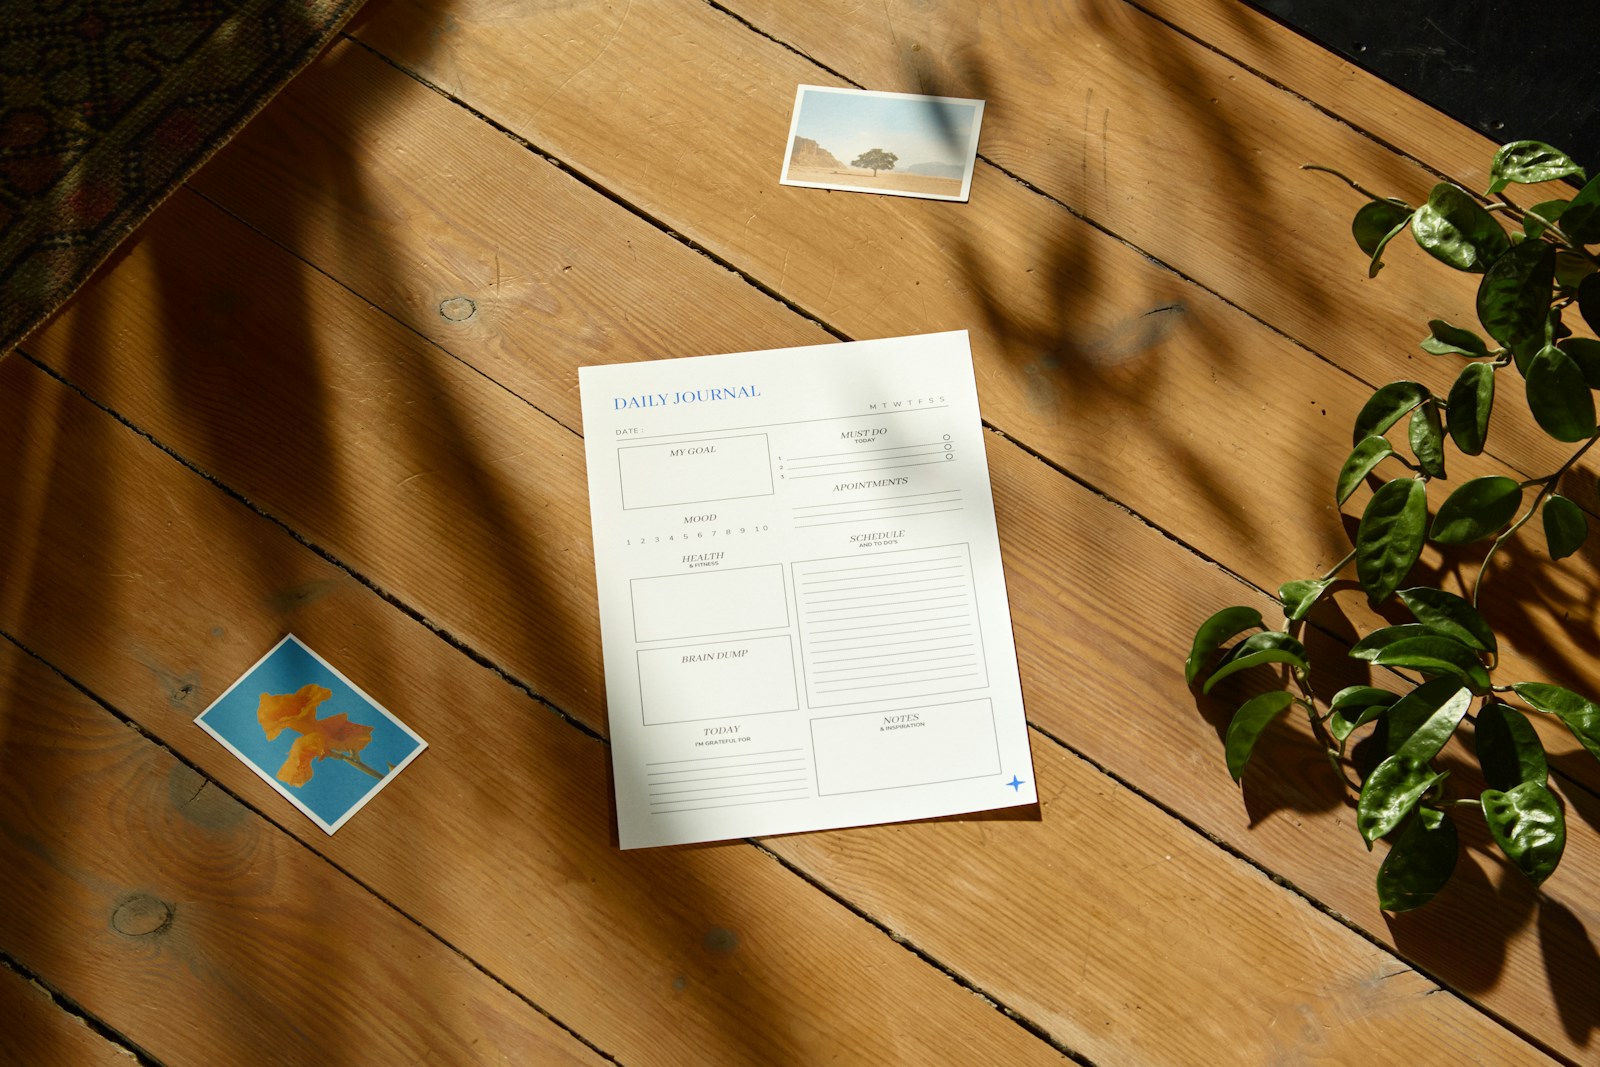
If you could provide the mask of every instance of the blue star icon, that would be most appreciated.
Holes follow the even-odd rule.
[[[1020,792],[1020,786],[1025,783],[1014,775],[1013,776],[1012,780],[1006,783],[1004,783],[1012,788],[1017,792]]]

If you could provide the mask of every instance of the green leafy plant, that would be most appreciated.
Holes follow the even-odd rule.
[[[1352,232],[1376,277],[1388,245],[1408,227],[1419,247],[1457,271],[1480,275],[1475,306],[1483,333],[1439,319],[1430,320],[1423,350],[1463,364],[1444,397],[1413,381],[1394,381],[1376,390],[1355,417],[1350,451],[1335,479],[1335,499],[1342,508],[1371,483],[1349,555],[1321,577],[1285,582],[1277,592],[1285,620],[1274,630],[1253,607],[1226,607],[1200,624],[1186,663],[1186,680],[1209,694],[1225,679],[1263,667],[1275,670],[1280,686],[1247,699],[1233,715],[1223,740],[1228,771],[1239,782],[1265,729],[1279,716],[1298,707],[1355,799],[1357,828],[1370,849],[1380,837],[1391,843],[1376,879],[1380,905],[1388,911],[1405,911],[1430,901],[1452,875],[1460,851],[1455,820],[1473,807],[1510,863],[1538,885],[1555,870],[1567,841],[1563,809],[1549,786],[1546,753],[1532,717],[1552,718],[1600,759],[1600,704],[1555,683],[1497,678],[1500,642],[1479,606],[1490,564],[1538,513],[1547,552],[1555,560],[1575,553],[1589,533],[1585,511],[1558,491],[1563,478],[1600,437],[1593,391],[1600,387],[1600,341],[1574,335],[1564,317],[1600,330],[1600,177],[1590,180],[1571,158],[1540,142],[1520,141],[1503,146],[1494,157],[1488,190],[1480,197],[1450,183],[1437,184],[1421,207],[1370,192],[1343,175],[1323,167],[1369,199],[1355,214]],[[1348,655],[1382,669],[1382,684],[1347,686],[1323,699],[1303,637],[1309,611],[1354,565],[1354,579],[1372,607],[1407,620],[1361,633]],[[1542,432],[1573,449],[1555,471],[1529,479],[1513,472],[1476,477],[1444,492],[1448,451],[1476,457],[1484,452],[1497,399],[1503,408],[1519,394]],[[1434,585],[1407,583],[1428,541],[1448,555],[1489,540],[1471,583],[1458,594]],[[1434,761],[1463,722],[1473,723],[1470,743],[1488,788],[1467,797]],[[1521,207],[1506,194],[1508,187],[1560,179],[1584,182],[1576,195]]]

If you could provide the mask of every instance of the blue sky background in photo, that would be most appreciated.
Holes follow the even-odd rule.
[[[807,90],[802,98],[800,114],[795,131],[796,135],[812,139],[846,165],[869,149],[880,148],[898,155],[900,168],[922,163],[937,163],[965,167],[976,106],[970,103],[943,103],[926,100]]]

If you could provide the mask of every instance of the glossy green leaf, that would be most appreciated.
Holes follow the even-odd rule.
[[[1452,385],[1447,397],[1449,433],[1457,448],[1466,455],[1478,455],[1484,450],[1492,410],[1495,385],[1495,370],[1492,364],[1484,362],[1473,362],[1464,367]]]
[[[1545,232],[1549,223],[1558,223],[1569,202],[1565,200],[1553,200],[1536,204],[1530,209],[1524,221],[1524,232],[1528,238],[1537,238]]]
[[[1306,647],[1286,633],[1271,630],[1265,633],[1254,633],[1233,647],[1199,690],[1207,694],[1224,678],[1263,664],[1287,664],[1302,673],[1311,668],[1306,661]]]
[[[1519,508],[1523,491],[1519,482],[1504,476],[1495,475],[1477,478],[1462,484],[1440,506],[1428,537],[1441,544],[1466,544],[1492,535],[1509,524]]]
[[[1289,621],[1294,622],[1302,620],[1313,605],[1336,579],[1307,580],[1288,581],[1279,587],[1278,596]]]
[[[1356,642],[1348,653],[1351,657],[1371,662],[1381,650],[1396,641],[1409,638],[1436,635],[1437,632],[1430,627],[1420,623],[1410,623],[1383,627],[1368,634]]]
[[[1557,440],[1570,443],[1588,438],[1596,431],[1596,411],[1593,396],[1580,368],[1564,351],[1554,346],[1545,346],[1530,362],[1526,375],[1527,402],[1534,417],[1544,431]]]
[[[1399,597],[1416,619],[1436,633],[1454,638],[1472,649],[1493,654],[1497,651],[1497,641],[1493,630],[1473,605],[1466,599],[1435,587],[1422,586],[1398,591]]]
[[[1509,242],[1504,230],[1489,212],[1466,191],[1450,183],[1435,184],[1426,203],[1416,210],[1412,222],[1412,233],[1419,246],[1441,261],[1458,270],[1480,273],[1509,249]]]
[[[1543,782],[1529,781],[1507,791],[1490,789],[1483,792],[1481,802],[1488,826],[1497,843],[1513,864],[1536,885],[1540,884],[1556,869],[1564,850],[1566,835],[1564,815],[1555,796]]]
[[[1582,281],[1598,269],[1593,261],[1578,252],[1567,249],[1557,249],[1555,263],[1555,282],[1557,286],[1568,290],[1577,288]],[[1563,331],[1563,336],[1570,331]]]
[[[1361,251],[1370,257],[1375,256],[1383,245],[1412,217],[1413,211],[1409,206],[1397,201],[1372,200],[1357,211],[1352,223],[1352,233]]]
[[[1452,736],[1470,708],[1472,701],[1472,695],[1457,683],[1452,691],[1440,701],[1439,696],[1446,693],[1447,686],[1441,686],[1436,690],[1429,690],[1425,700],[1418,700],[1421,706],[1426,707],[1437,701],[1431,712],[1395,749],[1395,754],[1414,760],[1430,760],[1439,753]],[[1434,681],[1447,682],[1451,680],[1442,678]],[[1423,686],[1413,693],[1422,691]]]
[[[1408,439],[1418,465],[1428,477],[1445,479],[1444,431],[1437,400],[1429,399],[1413,411],[1408,426]]]
[[[1591,274],[1582,281],[1577,290],[1577,301],[1581,315],[1591,331],[1600,334],[1600,274]]]
[[[1372,435],[1362,439],[1347,458],[1339,474],[1336,489],[1336,501],[1341,505],[1346,502],[1363,480],[1383,459],[1395,454],[1395,450],[1385,436]]]
[[[1353,731],[1366,723],[1374,720],[1400,699],[1399,695],[1384,689],[1368,686],[1351,686],[1339,691],[1330,702],[1330,714],[1326,722],[1329,731],[1340,744],[1346,741]]]
[[[1227,650],[1219,662],[1219,666],[1241,657],[1261,651],[1285,649],[1303,657],[1305,653],[1303,645],[1294,636],[1282,631],[1263,631],[1250,635],[1236,645]]]
[[[1390,912],[1403,912],[1425,905],[1443,888],[1453,873],[1459,854],[1459,839],[1454,823],[1447,814],[1436,809],[1424,807],[1419,809],[1396,840],[1379,870],[1376,881],[1380,908]]]
[[[1409,214],[1399,221],[1377,241],[1371,254],[1368,270],[1369,278],[1374,278],[1383,267],[1382,256],[1388,244],[1410,225],[1411,218]]]
[[[1357,827],[1368,845],[1391,832],[1411,813],[1428,790],[1445,777],[1444,773],[1435,773],[1425,760],[1414,759],[1397,754],[1386,759],[1364,780],[1357,806]]]
[[[1367,436],[1381,435],[1390,427],[1429,397],[1429,391],[1419,383],[1410,381],[1397,381],[1382,386],[1370,397],[1356,418],[1351,445],[1357,445]]]
[[[1310,668],[1304,657],[1285,650],[1274,649],[1254,653],[1230,660],[1219,668],[1207,681],[1202,688],[1203,693],[1209,694],[1214,687],[1227,677],[1251,667],[1276,663],[1287,664],[1303,673]]]
[[[1472,358],[1484,358],[1490,354],[1485,343],[1473,330],[1457,327],[1444,320],[1432,318],[1429,322],[1430,335],[1419,344],[1426,352],[1437,355],[1456,355]]]
[[[1430,635],[1403,638],[1387,645],[1376,653],[1372,661],[1380,665],[1417,670],[1430,674],[1456,676],[1480,692],[1487,690],[1491,684],[1487,670],[1475,652],[1460,642],[1448,637]]]
[[[1401,478],[1386,483],[1377,490],[1367,504],[1358,528],[1355,545],[1358,581],[1374,605],[1388,598],[1408,575],[1422,548],[1427,517],[1425,484],[1418,479]]]
[[[1536,730],[1520,711],[1500,701],[1490,699],[1479,711],[1476,717],[1474,733],[1474,747],[1486,781],[1490,787],[1499,790],[1508,790],[1527,781],[1545,782],[1548,776],[1548,763],[1543,745]]]
[[[1522,140],[1509,143],[1501,147],[1493,158],[1487,195],[1493,195],[1502,191],[1511,183],[1534,184],[1571,176],[1584,177],[1584,170],[1565,154],[1545,143],[1532,140]]]
[[[1388,706],[1400,699],[1399,694],[1378,687],[1363,685],[1351,685],[1340,690],[1330,699],[1329,710],[1340,711],[1363,708],[1375,705]]]
[[[1555,248],[1541,241],[1530,241],[1515,246],[1493,263],[1478,286],[1477,309],[1480,321],[1491,337],[1507,347],[1542,334],[1553,291],[1555,260]]]
[[[1386,727],[1385,750],[1390,756],[1398,753],[1416,738],[1417,742],[1410,751],[1421,758],[1431,758],[1443,744],[1470,706],[1472,699],[1470,691],[1455,677],[1440,677],[1424,683],[1392,705],[1384,717]],[[1434,723],[1435,728],[1431,733],[1425,728]],[[1446,730],[1443,737],[1438,736],[1438,730]]]
[[[1578,550],[1586,539],[1588,528],[1587,518],[1581,508],[1571,500],[1558,494],[1552,494],[1545,501],[1541,514],[1550,557],[1554,560],[1565,558]]]
[[[1579,192],[1567,205],[1560,216],[1560,227],[1567,236],[1578,243],[1586,245],[1600,243],[1600,174],[1586,183]]]
[[[1591,754],[1600,760],[1600,706],[1571,691],[1555,685],[1528,682],[1514,685],[1513,690],[1522,699],[1537,710],[1557,716]]]
[[[1587,338],[1568,337],[1558,342],[1558,347],[1569,356],[1578,367],[1590,389],[1600,389],[1600,341]]]
[[[1258,739],[1269,723],[1294,701],[1290,694],[1281,690],[1261,694],[1248,701],[1237,710],[1230,723],[1225,736],[1226,761],[1230,775],[1236,783],[1240,780]]]
[[[1185,662],[1185,679],[1188,684],[1193,685],[1201,668],[1225,641],[1248,629],[1265,626],[1259,610],[1247,607],[1229,607],[1219,611],[1203,622],[1195,634],[1190,652]]]
[[[1519,374],[1525,377],[1529,365],[1534,357],[1544,348],[1546,343],[1542,334],[1531,334],[1509,346],[1514,358],[1514,364]]]

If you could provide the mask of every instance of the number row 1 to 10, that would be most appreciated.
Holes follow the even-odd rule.
[[[766,532],[769,528],[766,524],[752,527],[727,528],[723,530],[697,531],[693,533],[669,534],[665,538],[658,536],[644,536],[626,539],[625,545],[659,543],[663,541],[671,542],[679,540],[703,539],[709,536],[713,538],[719,535],[730,536],[737,534],[757,533]]]

